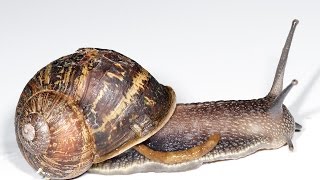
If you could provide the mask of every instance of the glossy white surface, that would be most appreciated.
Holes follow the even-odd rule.
[[[262,97],[269,91],[280,54],[292,21],[295,17],[300,20],[293,42],[285,75],[285,84],[289,84],[293,78],[299,79],[299,83],[288,96],[285,102],[298,122],[304,126],[302,132],[295,135],[293,142],[295,146],[295,151],[290,153],[287,146],[274,151],[263,151],[239,160],[221,162],[205,165],[196,170],[179,173],[149,173],[126,176],[103,176],[87,174],[78,179],[118,179],[138,178],[142,180],[175,178],[179,179],[208,177],[212,179],[299,179],[304,178],[315,179],[319,176],[317,164],[320,160],[319,152],[320,102],[320,56],[319,52],[320,32],[320,4],[317,0],[295,1],[280,1],[272,0],[261,2],[247,0],[237,1],[159,1],[155,2],[147,1],[81,1],[77,0],[44,2],[39,0],[20,1],[14,0],[6,1],[0,0],[0,60],[1,64],[0,79],[0,178],[21,179],[39,179],[20,153],[15,142],[14,123],[15,107],[21,92],[26,83],[41,67],[62,56],[72,53],[79,47],[95,47],[113,49],[137,61],[152,73],[163,84],[171,85],[176,91],[178,102],[190,102],[229,99],[248,99]]]

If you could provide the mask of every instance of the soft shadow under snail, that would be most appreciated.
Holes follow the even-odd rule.
[[[62,57],[43,68],[29,81],[22,93],[16,109],[15,127],[18,145],[24,157],[33,168],[44,177],[55,179],[66,179],[76,177],[86,172],[105,174],[127,174],[141,172],[183,171],[199,167],[203,163],[244,157],[262,149],[276,149],[287,144],[292,151],[293,147],[291,140],[295,131],[299,131],[302,127],[295,122],[291,114],[283,104],[285,97],[298,81],[294,80],[283,90],[283,77],[289,51],[293,36],[298,20],[294,20],[282,53],[271,90],[267,96],[259,99],[221,101],[185,104],[175,104],[175,92],[170,87],[161,85],[151,74],[133,60],[121,54],[111,50],[92,48],[80,48],[76,53]]]

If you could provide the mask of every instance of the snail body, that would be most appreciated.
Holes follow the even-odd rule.
[[[273,85],[268,95],[260,99],[246,100],[237,100],[184,104],[177,104],[176,109],[169,121],[161,130],[147,140],[124,153],[118,156],[101,163],[95,164],[88,172],[103,174],[128,174],[140,172],[170,172],[190,170],[199,167],[204,163],[208,163],[223,160],[238,159],[249,155],[260,150],[269,149],[277,149],[287,144],[290,150],[293,150],[293,145],[291,140],[295,131],[300,131],[301,125],[295,122],[293,117],[289,111],[283,103],[286,96],[297,81],[293,80],[290,85],[283,89],[283,80],[286,63],[295,28],[299,21],[294,20],[279,62]],[[168,163],[162,160],[170,157],[165,157],[167,152],[175,152],[199,146],[207,141],[213,133],[218,133],[220,137],[219,141],[215,147],[203,156],[186,162],[178,163]]]
[[[42,69],[31,79],[22,92],[17,108],[15,125],[18,145],[25,158],[33,168],[41,172],[47,178],[72,178],[80,175],[89,169],[93,163],[101,162],[117,155],[148,138],[160,129],[169,119],[175,108],[175,94],[171,88],[160,84],[144,69],[137,63],[121,54],[114,51],[91,48],[83,48],[72,54],[54,61]]]
[[[157,152],[153,154],[148,154],[149,151],[141,153],[134,148],[127,151],[120,155],[101,163],[93,165],[88,172],[108,175],[115,174],[128,174],[144,172],[176,172],[189,170],[197,168],[206,163],[224,160],[238,159],[249,155],[259,150],[266,149],[274,149],[279,148],[289,142],[293,134],[295,127],[293,119],[287,108],[283,106],[284,118],[274,118],[269,116],[267,111],[269,108],[267,104],[268,99],[262,99],[243,101],[224,101],[200,103],[188,104],[177,104],[176,111],[169,121],[160,131],[144,142],[142,144]],[[158,152],[173,152],[198,146],[207,141],[208,137],[214,132],[218,132],[221,138],[213,150],[201,157],[191,161],[175,164],[170,164],[164,163],[155,158]],[[193,117],[191,122],[190,116]]]

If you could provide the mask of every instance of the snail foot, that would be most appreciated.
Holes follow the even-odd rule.
[[[190,161],[198,159],[211,151],[218,143],[220,139],[220,135],[216,133],[212,135],[205,142],[197,146],[185,150],[181,150],[169,152],[163,152],[154,150],[143,144],[135,145],[134,149],[147,158],[154,161],[166,164],[176,164]]]

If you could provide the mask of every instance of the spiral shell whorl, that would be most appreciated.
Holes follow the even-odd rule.
[[[37,170],[41,170],[42,175],[49,178],[59,179],[62,178],[72,178],[78,176],[87,170],[92,164],[93,160],[94,146],[88,129],[83,118],[82,110],[69,98],[63,94],[52,91],[44,91],[35,94],[25,103],[22,114],[16,118],[16,128],[19,147],[27,160],[32,167]]]
[[[46,121],[37,113],[32,113],[18,122],[19,132],[19,138],[21,142],[26,149],[26,150],[35,155],[37,155],[45,153],[49,145],[50,141],[50,134],[48,125]]]

